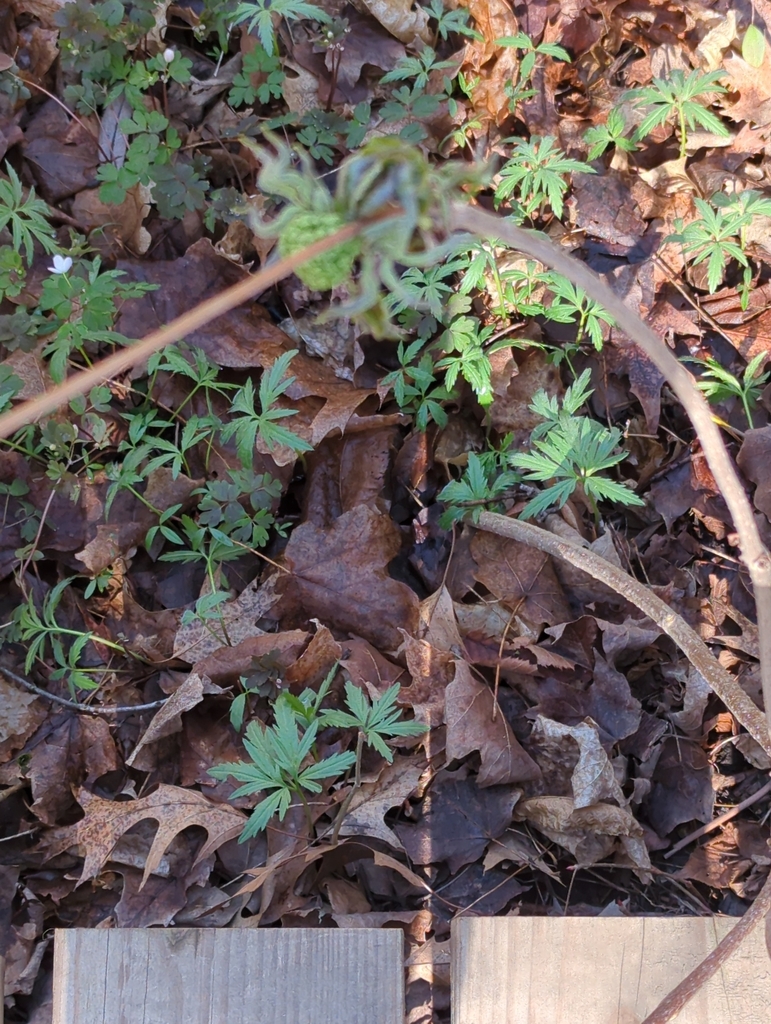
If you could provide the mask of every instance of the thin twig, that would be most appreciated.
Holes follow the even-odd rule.
[[[99,716],[105,716],[123,713],[130,713],[155,709],[164,705],[170,698],[165,698],[152,702],[135,705],[104,707],[97,707],[86,705],[57,696],[37,686],[30,681],[3,666],[0,666],[0,674],[24,687],[31,692],[56,704],[84,714]]]
[[[742,555],[751,575],[757,612],[762,686],[767,718],[771,724],[771,558],[761,539],[750,503],[704,397],[695,386],[689,373],[661,340],[594,271],[556,246],[544,235],[517,227],[509,221],[475,207],[453,202],[452,211],[455,226],[481,237],[494,238],[558,271],[599,303],[613,316],[619,329],[642,350],[666,378],[687,413],[698,436],[710,469],[726,502],[739,538]],[[771,731],[770,724],[766,731],[766,749]]]
[[[647,1016],[641,1024],[668,1024],[699,991],[702,987],[723,965],[771,909],[771,876],[770,874],[751,907],[711,953],[677,986],[665,998],[652,1013]]]
[[[706,824],[695,830],[677,843],[664,855],[664,859],[668,859],[695,840],[706,834],[718,828],[733,818],[745,809],[755,804],[769,792],[771,792],[771,780],[752,795]]]
[[[688,623],[649,588],[618,567],[587,548],[551,533],[533,524],[484,510],[480,516],[478,526],[485,531],[516,540],[566,561],[605,584],[638,608],[658,625],[678,646],[733,715],[771,757],[771,740],[763,714],[734,678],[712,654],[706,645]]]
[[[369,222],[356,221],[346,225],[338,231],[254,274],[200,304],[134,344],[119,350],[85,370],[71,376],[61,384],[0,416],[0,438],[7,437],[28,424],[53,411],[76,397],[130,369],[167,345],[179,340],[259,294],[294,271],[298,267],[336,246],[357,236]],[[402,211],[394,209],[376,220],[397,215]]]

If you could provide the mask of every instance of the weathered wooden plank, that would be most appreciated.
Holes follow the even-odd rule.
[[[452,1024],[639,1024],[671,989],[702,961],[735,923],[727,918],[557,918],[513,917],[505,918],[461,918],[452,923]],[[771,1020],[771,962],[765,947],[763,931],[760,927],[679,1015],[675,1024],[753,1024]]]
[[[53,1024],[340,1024],[402,1024],[404,1011],[402,933],[399,929],[177,929],[63,929],[55,932]]]

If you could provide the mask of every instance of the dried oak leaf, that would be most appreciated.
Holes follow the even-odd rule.
[[[447,732],[446,747],[448,760],[460,759],[475,750],[480,752],[481,765],[476,784],[482,788],[490,786],[536,779],[540,777],[540,769],[520,745],[503,715],[499,713],[493,722],[494,697],[490,689],[474,678],[466,662],[455,661],[455,677],[445,691]]]
[[[510,83],[517,80],[519,72],[519,61],[516,48],[506,48],[496,45],[497,38],[516,36],[519,27],[517,19],[506,0],[469,0],[467,6],[476,28],[484,38],[480,40],[469,40],[466,45],[463,60],[463,69],[473,77],[480,76],[473,94],[474,111],[478,114],[491,119],[500,125],[510,114],[506,90]]]
[[[193,826],[204,828],[208,834],[207,840],[198,852],[196,863],[201,862],[222,844],[239,835],[245,824],[245,815],[226,805],[215,805],[198,792],[162,783],[152,795],[129,801],[111,801],[102,799],[82,788],[75,794],[85,813],[85,817],[75,824],[52,830],[42,842],[40,849],[50,859],[73,847],[79,847],[85,859],[78,885],[97,876],[121,836],[139,822],[151,817],[158,822],[158,828],[145,865],[141,888],[158,865],[173,838],[186,828]]]
[[[762,128],[771,122],[771,55],[766,45],[763,63],[759,68],[751,66],[742,58],[736,54],[728,52],[724,65],[728,82],[729,96],[739,94],[738,99],[733,102],[722,102],[723,113],[729,118],[735,121],[748,121]]]
[[[283,589],[281,611],[298,613],[310,618],[317,617],[332,627],[355,634],[386,650],[394,650],[400,643],[400,628],[414,634],[418,624],[418,597],[410,588],[387,575],[387,565],[400,551],[402,535],[389,517],[379,514],[367,506],[358,506],[337,519],[329,529],[322,529],[307,521],[293,531],[285,551],[285,562],[292,575],[278,582]]]

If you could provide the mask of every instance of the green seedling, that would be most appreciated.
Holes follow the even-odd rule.
[[[641,506],[645,503],[626,486],[599,474],[621,463],[627,453],[618,450],[622,433],[615,427],[609,428],[588,417],[576,415],[594,391],[589,387],[590,371],[586,370],[567,390],[561,405],[555,396],[549,397],[544,390],[538,391],[529,407],[544,420],[531,433],[531,451],[515,453],[510,458],[510,465],[525,472],[524,479],[545,483],[554,480],[552,484],[528,502],[522,512],[522,518],[531,518],[544,512],[554,504],[560,509],[575,491],[585,499],[598,522],[599,516],[597,501],[605,500],[628,506]]]
[[[701,376],[696,382],[697,386],[711,402],[721,402],[733,398],[738,399],[742,405],[750,430],[754,427],[752,411],[757,405],[763,390],[771,375],[768,371],[762,372],[769,358],[768,352],[759,352],[746,366],[741,379],[732,374],[713,358],[702,359],[690,358],[684,360],[698,365],[704,369]]]
[[[729,135],[729,131],[716,114],[707,108],[701,98],[728,91],[719,82],[725,75],[723,69],[705,73],[693,69],[686,76],[682,70],[673,70],[669,81],[655,77],[651,85],[627,92],[623,98],[634,100],[636,107],[648,111],[635,133],[635,141],[642,140],[655,128],[672,120],[677,127],[680,141],[680,159],[685,159],[687,152],[687,132],[699,126],[705,130],[724,137]]]

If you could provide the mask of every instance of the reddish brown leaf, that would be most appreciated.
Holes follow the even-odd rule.
[[[512,540],[508,540],[480,530],[473,539],[471,548],[477,567],[474,576],[515,613],[515,620],[519,619],[531,629],[538,630],[544,625],[552,626],[572,618],[568,604],[555,574],[551,558],[533,548]]]
[[[285,561],[292,575],[280,583],[284,593],[281,609],[289,608],[308,617],[317,617],[331,626],[358,635],[387,650],[394,650],[400,642],[400,628],[414,634],[418,621],[418,598],[410,588],[388,576],[386,567],[399,551],[402,541],[398,530],[388,516],[379,515],[367,506],[359,506],[342,516],[327,530],[306,522],[293,531],[285,552]]]

